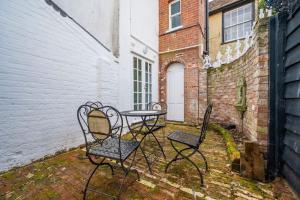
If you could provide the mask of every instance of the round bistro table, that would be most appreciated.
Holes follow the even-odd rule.
[[[158,110],[131,110],[129,111],[125,111],[121,112],[121,115],[125,117],[127,125],[131,134],[135,140],[139,140],[137,138],[138,135],[142,135],[142,139],[140,140],[140,144],[141,144],[147,136],[152,136],[155,140],[159,147],[165,159],[166,159],[166,157],[162,146],[156,137],[154,133],[154,131],[158,130],[159,129],[157,125],[158,120],[160,116],[165,115],[168,113],[166,111]],[[138,129],[134,129],[132,124],[130,124],[128,118],[130,117],[141,118],[141,126],[138,127]],[[138,147],[140,148],[145,159],[147,163],[150,172],[152,175],[152,171],[150,163],[146,155],[144,150],[141,145]],[[144,128],[147,130],[143,131],[143,129]]]

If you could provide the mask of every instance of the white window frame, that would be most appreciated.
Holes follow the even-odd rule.
[[[152,88],[153,80],[153,62],[147,59],[145,59],[141,57],[134,54],[133,57],[133,79],[132,77],[133,83],[133,108],[134,110],[138,110],[147,109],[148,104],[152,101],[153,87]],[[139,70],[139,61],[141,63],[141,67]],[[139,72],[141,72],[140,75],[139,77]],[[136,80],[135,77],[135,72],[136,74]],[[135,63],[136,61],[136,65],[135,67]]]
[[[145,108],[147,108],[149,103],[153,102],[152,101],[152,73],[153,69],[152,67],[152,63],[148,61],[145,61],[145,83],[144,81],[145,87],[145,96],[144,94],[145,102]]]
[[[175,0],[169,3],[169,31],[177,30],[178,29],[182,28],[182,23],[181,8],[181,0]],[[179,15],[180,15],[181,23],[180,25],[176,27],[172,27],[172,17],[176,16]],[[179,2],[180,4],[180,9],[179,13],[178,13],[171,15],[171,6],[176,3]]]
[[[134,110],[141,110],[143,105],[143,72],[142,67],[143,69],[142,59],[138,57],[134,56],[133,59],[133,100]],[[135,72],[136,74],[136,80],[135,77]],[[139,64],[139,63],[141,63],[140,67]],[[136,66],[135,64],[136,61]],[[136,87],[136,91],[135,89]],[[142,73],[139,73],[140,72]]]
[[[223,43],[226,43],[234,41],[241,39],[246,38],[246,33],[244,33],[244,35],[240,37],[238,35],[239,35],[237,31],[237,36],[237,37],[233,39],[227,40],[225,40],[225,30],[243,24],[250,22],[251,23],[250,30],[250,31],[252,30],[253,18],[253,11],[254,13],[253,3],[251,2],[252,3],[248,3],[231,10],[224,12],[223,13],[223,23],[224,23],[222,28],[223,36]],[[235,11],[238,13],[238,10],[249,5],[250,5],[251,9],[251,16],[250,20],[247,20],[240,22],[237,21],[237,23],[233,25],[231,23],[230,25],[225,27],[225,14],[227,13],[231,13]],[[248,34],[250,34],[249,32]],[[230,19],[231,21],[231,18]]]

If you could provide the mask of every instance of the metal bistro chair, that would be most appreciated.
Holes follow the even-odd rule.
[[[212,109],[212,104],[209,104],[206,110],[201,130],[199,135],[195,135],[178,131],[176,131],[172,133],[167,137],[170,141],[173,148],[177,153],[175,157],[168,163],[165,169],[165,173],[167,173],[168,168],[170,164],[176,161],[185,159],[185,160],[189,161],[192,165],[196,167],[197,170],[200,177],[200,185],[204,187],[203,181],[203,177],[201,172],[198,167],[190,158],[190,157],[196,153],[196,152],[200,154],[203,159],[205,163],[205,168],[207,172],[208,168],[207,161],[206,159],[199,149],[200,144],[204,141],[205,138]],[[174,142],[175,142],[186,145],[187,147],[180,150],[175,147]],[[183,153],[188,151],[193,150],[191,152],[186,155]]]
[[[137,141],[132,141],[122,140],[121,136],[123,124],[123,120],[118,110],[110,106],[104,106],[100,107],[93,103],[88,102],[88,103],[80,106],[77,112],[77,116],[79,123],[84,135],[86,146],[86,154],[91,163],[96,166],[88,178],[84,191],[84,195],[83,199],[86,199],[87,192],[90,191],[112,197],[115,199],[118,199],[121,193],[123,185],[127,176],[130,171],[134,171],[137,175],[139,180],[139,177],[137,170],[132,170],[131,168],[135,159],[136,153],[140,143]],[[101,166],[109,166],[114,176],[114,171],[113,167],[110,162],[105,162],[106,159],[115,160],[117,164],[119,162],[125,174],[125,177],[123,181],[120,185],[119,190],[117,196],[98,191],[93,188],[89,188],[89,184],[91,180],[97,169]],[[133,153],[133,158],[130,164],[125,168],[124,163]],[[91,141],[87,139],[89,133],[91,136]]]
[[[154,122],[157,121],[153,118],[146,119],[147,123],[148,126],[153,127],[154,125],[153,131],[160,130],[158,129],[163,129],[166,125],[166,121],[165,116],[160,116],[156,123]],[[163,102],[151,102],[147,104],[146,107],[147,110],[158,110],[167,111],[167,104]],[[144,125],[140,123],[142,122],[136,122],[138,123],[133,124],[132,131],[135,132],[139,133],[143,133],[143,130],[140,130],[141,126],[143,126]],[[163,131],[163,138],[165,136],[164,129]]]
[[[167,104],[164,102],[152,102],[147,105],[148,110],[158,110],[167,111]],[[166,126],[166,122],[165,115],[160,117],[158,123],[155,124],[156,127],[160,128],[164,128]]]
[[[162,129],[163,137],[163,142],[165,145],[165,132],[164,128],[166,127],[166,116],[164,115],[162,117],[161,115],[156,123],[155,125],[153,122],[153,124],[149,123],[150,127],[152,124],[152,126],[154,125],[155,127],[154,131],[155,130],[157,130]],[[147,109],[150,110],[160,110],[168,112],[167,111],[167,104],[164,102],[151,102],[147,105]]]

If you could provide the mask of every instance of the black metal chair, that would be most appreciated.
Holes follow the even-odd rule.
[[[89,102],[86,104],[82,105],[78,108],[77,115],[79,123],[84,135],[86,146],[86,154],[88,158],[92,164],[97,165],[94,169],[88,179],[84,191],[84,198],[86,200],[87,192],[90,191],[112,197],[118,199],[121,193],[123,185],[127,176],[130,171],[136,172],[139,180],[139,175],[137,171],[132,169],[131,168],[135,159],[136,151],[141,143],[135,140],[122,140],[121,136],[123,124],[123,120],[121,115],[118,110],[110,106],[105,106],[99,107],[102,105]],[[112,175],[114,175],[114,171],[113,167],[110,162],[105,162],[106,159],[114,160],[121,165],[121,167],[125,174],[125,178],[120,186],[119,191],[117,195],[113,195],[98,191],[93,188],[89,188],[90,182],[97,169],[101,166],[109,166],[112,172]],[[127,167],[123,164],[133,153],[133,158],[130,164],[130,161]],[[91,140],[87,139],[89,134],[91,135]]]
[[[147,105],[147,109],[150,110],[160,110],[168,112],[167,111],[167,104],[164,102],[151,102]],[[164,115],[160,117],[158,121],[155,125],[156,127],[160,128],[164,128],[166,125],[166,116]]]
[[[163,134],[163,142],[165,145],[165,132],[164,128],[166,127],[166,115],[161,115],[158,120],[155,124],[153,123],[147,123],[151,126],[155,126],[154,130],[158,130],[161,129]],[[147,109],[150,110],[159,110],[168,112],[167,111],[167,104],[164,102],[151,102],[147,105]]]
[[[170,141],[173,148],[177,153],[175,157],[168,163],[165,169],[166,174],[169,167],[173,162],[184,159],[188,161],[194,166],[195,166],[197,170],[200,177],[200,185],[203,186],[203,178],[202,173],[199,169],[197,165],[189,158],[196,153],[199,153],[203,159],[205,163],[205,171],[209,170],[208,169],[207,161],[205,157],[201,152],[199,149],[200,144],[204,141],[205,138],[212,109],[212,104],[209,104],[207,108],[205,113],[204,118],[201,129],[200,130],[200,134],[196,135],[182,132],[180,131],[176,131],[172,133],[167,137]],[[187,147],[179,150],[176,146],[175,146],[174,142],[182,144],[186,146]],[[183,153],[186,152],[189,151],[188,155]]]

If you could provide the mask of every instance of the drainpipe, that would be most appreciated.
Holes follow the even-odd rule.
[[[209,13],[208,8],[209,10],[209,4],[208,0],[205,0],[205,50],[201,53],[203,53],[203,58],[205,55],[209,55],[209,20]],[[200,124],[200,90],[200,77],[199,79],[200,72],[200,68],[198,68],[198,123]],[[206,83],[206,94],[207,103],[207,105],[209,100],[208,91],[208,74],[207,72]]]
[[[209,20],[208,22],[209,18],[209,10],[208,12],[209,6],[208,7],[209,3],[208,0],[206,0],[206,14],[205,27],[205,31],[206,37],[205,35],[206,39],[206,46],[205,50],[207,55],[209,54]]]
[[[206,36],[205,34],[206,39],[205,48],[206,55],[209,55],[209,0],[207,0],[205,1],[206,5],[205,4],[206,8],[206,12],[205,27],[205,32]],[[207,105],[209,102],[208,85],[208,72],[207,70],[206,85],[206,91]]]

